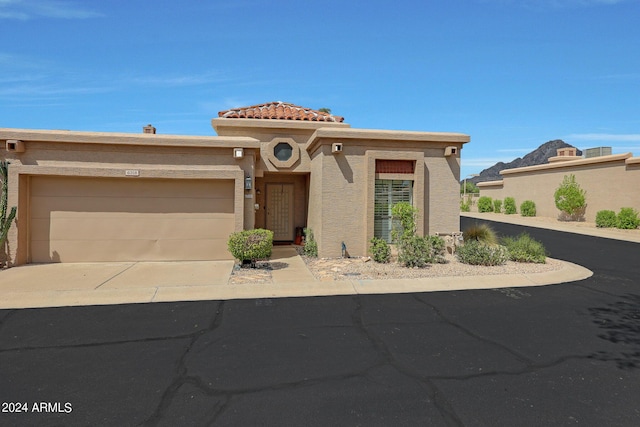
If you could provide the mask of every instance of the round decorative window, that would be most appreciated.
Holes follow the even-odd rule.
[[[285,142],[281,142],[274,146],[274,155],[278,160],[283,162],[288,160],[292,157],[293,153],[293,148],[289,143]]]

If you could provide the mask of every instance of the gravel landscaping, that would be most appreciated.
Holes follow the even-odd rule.
[[[534,264],[509,262],[501,266],[476,266],[460,263],[455,256],[448,255],[445,257],[447,262],[442,264],[431,264],[423,268],[407,268],[396,262],[392,262],[385,264],[375,262],[369,258],[316,258],[302,257],[310,271],[318,280],[333,280],[356,279],[364,280],[373,279],[386,279],[409,278],[455,276],[492,275],[538,273],[562,269],[562,264],[556,260],[547,258],[546,264]]]
[[[556,260],[548,258],[546,264],[537,264],[509,262],[501,266],[476,266],[460,263],[455,256],[447,254],[445,258],[446,263],[440,264],[431,264],[423,268],[407,268],[395,262],[384,264],[375,262],[368,257],[338,258],[313,258],[301,255],[307,267],[316,279],[322,281],[355,279],[360,280],[458,276],[521,274],[541,273],[562,269],[562,264]],[[229,280],[229,284],[261,283],[272,283],[271,270],[281,267],[265,260],[257,263],[257,268],[243,268],[235,267]],[[301,247],[297,247],[298,251],[301,254]]]

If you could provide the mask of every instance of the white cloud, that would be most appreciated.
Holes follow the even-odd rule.
[[[188,75],[168,76],[154,76],[136,77],[131,79],[131,82],[137,84],[171,87],[201,85],[213,83],[220,83],[227,80],[218,74],[220,73],[212,72],[208,73]]]
[[[41,17],[59,19],[85,19],[105,16],[103,14],[86,8],[80,3],[75,1],[61,0],[31,0],[27,1],[17,0],[0,0],[0,19],[27,20]]]
[[[588,141],[613,142],[640,142],[640,134],[620,134],[598,133],[586,133],[584,134],[574,134],[568,135],[565,139],[569,140]]]

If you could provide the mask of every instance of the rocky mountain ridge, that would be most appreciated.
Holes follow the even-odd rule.
[[[568,147],[575,147],[559,139],[546,142],[533,151],[521,158],[519,157],[509,163],[499,162],[492,166],[480,172],[479,176],[468,179],[467,181],[476,184],[479,182],[501,180],[500,171],[508,169],[544,164],[548,163],[548,159],[557,155],[557,149]],[[577,156],[581,156],[583,152],[577,148]]]

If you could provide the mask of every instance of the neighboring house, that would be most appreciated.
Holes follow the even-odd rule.
[[[586,191],[586,208],[584,220],[595,223],[596,213],[601,210],[619,211],[623,207],[631,207],[640,211],[640,157],[632,157],[631,153],[609,155],[587,158],[576,156],[576,148],[558,149],[558,155],[549,159],[549,163],[540,165],[510,169],[501,171],[502,180],[477,183],[481,195],[502,200],[506,197],[514,197],[518,207],[524,200],[532,200],[536,203],[537,216],[556,218],[561,212],[556,208],[554,194],[566,175],[574,175],[581,188]]]
[[[0,129],[0,143],[6,146],[3,157],[9,160],[9,204],[18,206],[17,226],[10,231],[7,250],[10,263],[182,260],[208,260],[231,259],[226,243],[231,232],[261,227],[273,230],[275,241],[292,242],[304,226],[313,229],[321,257],[341,256],[343,242],[350,255],[366,255],[371,237],[389,238],[390,224],[389,211],[391,203],[406,200],[418,208],[418,234],[453,233],[459,230],[460,149],[470,138],[465,134],[356,129],[343,122],[344,118],[286,103],[277,102],[220,112],[211,122],[218,136],[204,137],[157,134],[150,124],[139,134],[10,129]]]

